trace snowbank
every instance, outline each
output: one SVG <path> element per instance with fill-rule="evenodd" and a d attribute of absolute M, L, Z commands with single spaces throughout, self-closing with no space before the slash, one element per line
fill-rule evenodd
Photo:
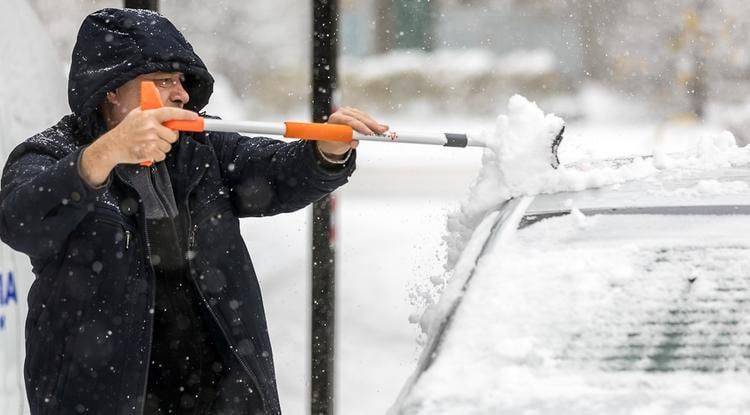
<path fill-rule="evenodd" d="M 398 50 L 381 55 L 377 55 L 361 59 L 344 57 L 342 68 L 348 73 L 362 81 L 375 81 L 391 77 L 396 77 L 411 73 L 421 73 L 430 78 L 446 80 L 466 80 L 466 78 L 492 74 L 499 76 L 533 77 L 547 74 L 556 70 L 556 60 L 554 54 L 545 49 L 519 50 L 500 56 L 484 49 L 439 49 L 433 52 L 427 52 L 416 50 Z"/>
<path fill-rule="evenodd" d="M 344 57 L 341 63 L 343 92 L 342 103 L 367 109 L 372 113 L 402 114 L 407 112 L 416 117 L 431 113 L 476 115 L 496 114 L 500 106 L 516 91 L 540 97 L 568 93 L 573 87 L 557 68 L 557 59 L 552 51 L 541 49 L 516 51 L 500 56 L 483 49 L 438 49 L 429 53 L 416 50 L 395 51 L 385 54 L 360 58 Z"/>

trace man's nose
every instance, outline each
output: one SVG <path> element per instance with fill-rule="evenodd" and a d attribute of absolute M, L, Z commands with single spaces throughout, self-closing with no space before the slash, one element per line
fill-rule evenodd
<path fill-rule="evenodd" d="M 184 105 L 188 103 L 190 98 L 189 94 L 183 85 L 181 81 L 177 81 L 174 86 L 174 87 L 170 89 L 170 93 L 169 98 L 170 102 L 175 103 L 180 103 Z"/>

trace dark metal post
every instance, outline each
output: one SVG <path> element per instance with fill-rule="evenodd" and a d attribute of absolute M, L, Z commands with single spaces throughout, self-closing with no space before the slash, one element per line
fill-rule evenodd
<path fill-rule="evenodd" d="M 311 331 L 311 414 L 334 414 L 335 300 L 335 230 L 333 224 L 335 200 L 331 195 L 313 204 L 312 231 L 312 278 Z M 326 122 L 333 109 L 333 93 L 336 86 L 336 73 L 338 22 L 337 0 L 313 0 L 312 109 L 314 122 Z"/>
<path fill-rule="evenodd" d="M 158 11 L 159 7 L 158 6 L 158 0 L 124 0 L 124 7 L 127 8 L 146 9 L 154 11 Z"/>

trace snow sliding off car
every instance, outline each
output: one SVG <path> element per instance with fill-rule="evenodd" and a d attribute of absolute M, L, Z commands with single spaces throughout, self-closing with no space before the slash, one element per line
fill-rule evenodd
<path fill-rule="evenodd" d="M 444 292 L 439 313 L 414 375 L 407 383 L 391 412 L 401 414 L 497 414 L 501 413 L 602 414 L 742 413 L 750 408 L 750 184 L 750 163 L 706 169 L 667 169 L 651 177 L 604 188 L 509 199 L 485 217 L 462 252 L 452 281 Z"/>

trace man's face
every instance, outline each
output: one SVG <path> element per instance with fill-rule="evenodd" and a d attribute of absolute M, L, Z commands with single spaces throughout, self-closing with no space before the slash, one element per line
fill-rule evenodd
<path fill-rule="evenodd" d="M 108 125 L 112 127 L 118 124 L 131 111 L 140 105 L 140 87 L 142 81 L 151 81 L 155 83 L 160 94 L 162 102 L 165 107 L 183 108 L 188 102 L 190 97 L 187 91 L 183 88 L 184 76 L 181 72 L 156 72 L 142 75 L 141 75 L 123 85 L 114 91 L 107 94 L 106 100 L 108 109 L 105 113 Z"/>

